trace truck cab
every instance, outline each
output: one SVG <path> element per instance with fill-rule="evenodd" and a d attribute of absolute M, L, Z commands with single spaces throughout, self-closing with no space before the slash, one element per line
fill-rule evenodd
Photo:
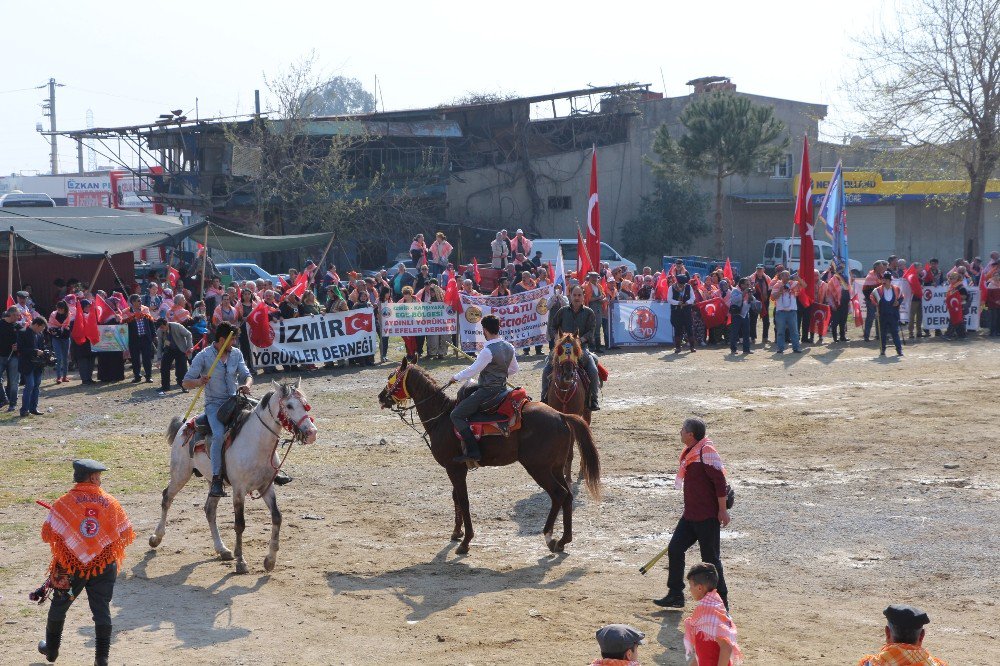
<path fill-rule="evenodd" d="M 799 238 L 782 237 L 770 239 L 765 243 L 762 262 L 765 268 L 770 274 L 774 273 L 775 267 L 779 264 L 790 270 L 797 270 L 800 258 L 801 242 Z M 815 269 L 824 272 L 833 260 L 834 254 L 832 246 L 828 241 L 814 240 L 815 253 L 814 258 Z M 848 259 L 848 269 L 852 276 L 862 276 L 862 267 L 859 261 Z"/>

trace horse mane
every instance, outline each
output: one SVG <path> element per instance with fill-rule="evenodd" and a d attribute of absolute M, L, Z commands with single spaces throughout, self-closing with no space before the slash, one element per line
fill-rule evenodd
<path fill-rule="evenodd" d="M 428 386 L 431 391 L 434 392 L 440 393 L 445 400 L 450 402 L 454 402 L 441 388 L 429 373 L 417 364 L 412 363 L 407 366 L 411 373 L 416 373 Z"/>

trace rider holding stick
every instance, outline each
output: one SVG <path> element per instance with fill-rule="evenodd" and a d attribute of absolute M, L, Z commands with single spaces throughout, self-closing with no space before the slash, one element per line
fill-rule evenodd
<path fill-rule="evenodd" d="M 579 284 L 571 288 L 569 296 L 569 305 L 562 306 L 551 321 L 556 333 L 556 338 L 565 333 L 573 333 L 579 338 L 583 353 L 581 364 L 590 379 L 590 407 L 593 412 L 599 410 L 598 400 L 599 384 L 597 365 L 590 351 L 596 327 L 596 317 L 591 309 L 584 306 L 584 290 Z M 540 400 L 545 401 L 550 380 L 552 359 L 551 353 L 542 369 L 542 388 Z"/>
<path fill-rule="evenodd" d="M 209 497 L 226 497 L 221 475 L 223 445 L 226 432 L 225 426 L 218 418 L 218 410 L 226 400 L 237 393 L 249 394 L 253 379 L 239 348 L 233 348 L 232 343 L 238 339 L 235 328 L 226 321 L 216 327 L 214 343 L 201 351 L 195 356 L 183 380 L 183 388 L 190 389 L 204 387 L 205 401 L 205 414 L 212 430 L 210 454 L 212 469 L 212 477 Z M 213 367 L 218 359 L 218 367 Z"/>
<path fill-rule="evenodd" d="M 480 406 L 505 390 L 507 377 L 516 373 L 518 369 L 515 349 L 511 344 L 499 337 L 500 321 L 496 316 L 486 315 L 481 322 L 486 344 L 478 354 L 472 365 L 454 375 L 451 382 L 461 382 L 472 378 L 478 373 L 478 387 L 463 400 L 457 404 L 451 413 L 451 420 L 461 436 L 465 446 L 465 453 L 453 459 L 453 462 L 479 461 L 481 457 L 478 443 L 467 420 L 479 411 Z"/>

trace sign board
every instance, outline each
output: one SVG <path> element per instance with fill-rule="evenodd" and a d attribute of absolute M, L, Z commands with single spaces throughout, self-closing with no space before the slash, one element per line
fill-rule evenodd
<path fill-rule="evenodd" d="M 485 341 L 479 323 L 483 317 L 491 314 L 498 317 L 501 323 L 500 335 L 517 349 L 547 343 L 547 327 L 548 303 L 553 294 L 553 287 L 549 285 L 544 287 L 506 296 L 472 296 L 464 293 L 460 294 L 464 312 L 459 316 L 459 332 L 462 351 L 473 353 L 483 348 Z"/>
<path fill-rule="evenodd" d="M 664 345 L 673 343 L 673 328 L 670 318 L 670 308 L 669 303 L 649 300 L 647 301 L 613 301 L 612 306 L 610 327 L 612 344 L 616 346 L 643 346 Z"/>
<path fill-rule="evenodd" d="M 381 311 L 382 329 L 380 333 L 384 336 L 452 335 L 458 331 L 458 325 L 455 311 L 445 303 L 439 302 L 431 303 L 382 303 Z"/>
<path fill-rule="evenodd" d="M 375 355 L 378 348 L 378 339 L 375 327 L 375 313 L 371 310 L 357 310 L 302 317 L 272 322 L 273 343 L 264 349 L 251 344 L 252 366 L 257 367 L 272 367 L 278 365 L 319 364 L 332 361 Z"/>

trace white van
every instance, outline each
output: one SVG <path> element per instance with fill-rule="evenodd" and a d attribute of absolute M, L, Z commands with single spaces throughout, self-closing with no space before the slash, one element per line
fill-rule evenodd
<path fill-rule="evenodd" d="M 532 239 L 531 259 L 538 250 L 542 252 L 542 265 L 545 266 L 550 260 L 554 265 L 558 258 L 558 251 L 561 246 L 565 272 L 576 271 L 577 248 L 578 242 L 576 238 L 566 239 Z M 601 242 L 600 261 L 608 263 L 612 269 L 618 266 L 623 266 L 634 273 L 637 269 L 634 263 L 626 259 L 616 250 L 606 243 Z"/>
<path fill-rule="evenodd" d="M 779 264 L 790 270 L 798 270 L 801 242 L 799 238 L 772 238 L 766 242 L 762 262 L 766 270 L 773 273 L 775 267 Z M 825 271 L 834 258 L 833 246 L 828 242 L 814 239 L 815 254 L 814 259 L 815 270 Z M 863 275 L 861 263 L 852 259 L 848 259 L 848 268 L 851 275 L 859 277 Z"/>

